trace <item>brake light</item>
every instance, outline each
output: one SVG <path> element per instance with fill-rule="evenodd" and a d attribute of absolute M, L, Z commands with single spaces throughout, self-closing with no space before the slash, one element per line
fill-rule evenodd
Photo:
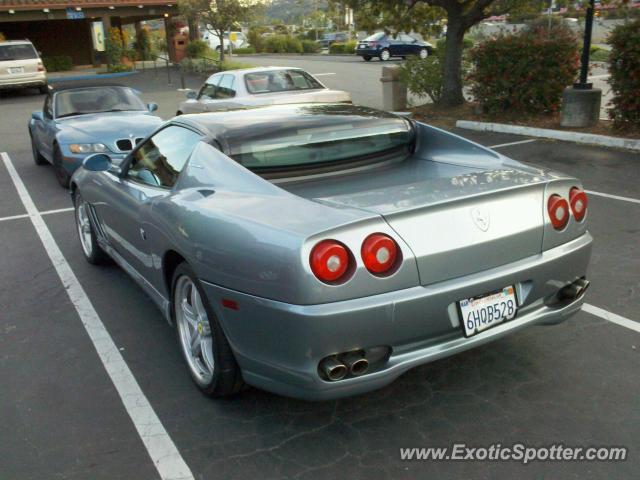
<path fill-rule="evenodd" d="M 570 191 L 569 196 L 569 201 L 574 217 L 578 222 L 582 220 L 585 216 L 587 210 L 588 202 L 587 196 L 584 191 L 577 187 L 573 187 Z"/>
<path fill-rule="evenodd" d="M 310 266 L 315 276 L 320 280 L 326 282 L 332 282 L 340 279 L 347 271 L 350 261 L 350 256 L 346 247 L 340 243 L 334 240 L 323 240 L 316 245 L 312 250 L 310 256 Z"/>
<path fill-rule="evenodd" d="M 555 193 L 549 197 L 547 206 L 550 219 L 553 226 L 557 231 L 565 227 L 569 218 L 569 204 L 565 199 Z"/>
<path fill-rule="evenodd" d="M 390 237 L 384 234 L 378 233 L 374 233 L 365 239 L 362 246 L 361 253 L 363 261 L 367 270 L 374 274 L 382 274 L 387 272 L 395 265 L 399 249 L 396 242 Z"/>
<path fill-rule="evenodd" d="M 43 64 L 44 63 L 38 62 L 37 68 L 38 72 L 46 72 L 46 70 Z"/>

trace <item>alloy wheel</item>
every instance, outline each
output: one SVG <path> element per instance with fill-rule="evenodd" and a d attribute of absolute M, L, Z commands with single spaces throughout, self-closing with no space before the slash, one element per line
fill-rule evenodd
<path fill-rule="evenodd" d="M 93 240 L 91 229 L 91 225 L 87 209 L 89 208 L 86 203 L 81 199 L 76 210 L 76 222 L 80 241 L 84 252 L 87 257 L 91 257 L 94 249 Z"/>

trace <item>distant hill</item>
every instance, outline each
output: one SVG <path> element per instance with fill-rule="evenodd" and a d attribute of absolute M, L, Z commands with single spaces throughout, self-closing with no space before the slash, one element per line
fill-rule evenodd
<path fill-rule="evenodd" d="M 324 10 L 328 7 L 326 0 L 273 0 L 265 6 L 265 16 L 270 21 L 281 21 L 285 24 L 290 24 L 301 23 L 303 19 L 316 10 Z"/>

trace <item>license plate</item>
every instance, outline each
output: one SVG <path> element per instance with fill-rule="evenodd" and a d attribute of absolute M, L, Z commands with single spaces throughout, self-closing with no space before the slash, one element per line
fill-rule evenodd
<path fill-rule="evenodd" d="M 367 47 L 365 44 L 361 44 L 357 47 L 363 49 Z"/>
<path fill-rule="evenodd" d="M 459 307 L 464 328 L 465 336 L 469 337 L 502 323 L 515 317 L 517 312 L 517 304 L 514 286 L 508 286 L 499 291 L 459 301 Z"/>
<path fill-rule="evenodd" d="M 10 74 L 15 74 L 24 73 L 24 67 L 12 67 L 8 69 Z"/>

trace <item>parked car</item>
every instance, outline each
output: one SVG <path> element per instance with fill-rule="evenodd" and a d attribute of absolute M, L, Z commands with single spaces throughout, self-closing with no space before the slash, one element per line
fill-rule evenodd
<path fill-rule="evenodd" d="M 298 104 L 175 117 L 137 146 L 116 169 L 107 154 L 93 154 L 72 177 L 71 189 L 82 252 L 90 263 L 99 263 L 108 255 L 131 274 L 177 328 L 178 345 L 193 380 L 204 393 L 217 397 L 237 392 L 245 383 L 284 395 L 317 400 L 357 394 L 387 385 L 410 368 L 478 346 L 529 326 L 562 322 L 582 308 L 592 241 L 587 229 L 587 198 L 578 178 L 528 166 L 452 134 L 387 112 L 345 104 Z"/>
<path fill-rule="evenodd" d="M 153 103 L 145 105 L 136 90 L 122 85 L 89 82 L 85 83 L 55 83 L 49 90 L 42 110 L 33 112 L 28 126 L 34 160 L 37 165 L 53 164 L 57 180 L 61 186 L 66 188 L 73 173 L 87 156 L 93 153 L 109 153 L 114 163 L 119 162 L 135 145 L 161 124 L 162 120 L 151 113 L 157 109 L 157 105 Z"/>
<path fill-rule="evenodd" d="M 244 33 L 238 31 L 236 32 L 225 33 L 223 37 L 224 41 L 225 51 L 229 51 L 229 44 L 232 44 L 233 48 L 245 48 L 249 46 L 249 42 Z M 215 33 L 205 30 L 203 38 L 209 45 L 213 49 L 219 52 L 220 50 L 220 39 Z"/>
<path fill-rule="evenodd" d="M 358 42 L 356 49 L 356 55 L 360 56 L 366 61 L 370 61 L 373 57 L 377 57 L 382 61 L 386 61 L 393 57 L 405 57 L 411 55 L 417 55 L 421 58 L 426 58 L 433 53 L 434 47 L 428 43 L 402 33 L 395 36 L 382 32 L 378 32 Z"/>
<path fill-rule="evenodd" d="M 215 74 L 208 78 L 198 92 L 191 90 L 187 91 L 187 100 L 179 104 L 177 115 L 189 113 L 198 113 L 265 105 L 292 103 L 304 103 L 351 102 L 351 97 L 348 92 L 329 89 L 314 77 L 302 69 L 285 67 L 262 67 L 256 68 L 227 71 Z"/>
<path fill-rule="evenodd" d="M 38 52 L 30 41 L 26 40 L 0 41 L 0 89 L 19 88 L 36 88 L 42 93 L 47 93 L 47 81 L 46 70 Z"/>
<path fill-rule="evenodd" d="M 325 33 L 322 38 L 317 41 L 321 48 L 329 48 L 333 43 L 340 42 L 348 42 L 350 39 L 350 34 L 347 32 L 334 32 L 330 33 Z"/>

